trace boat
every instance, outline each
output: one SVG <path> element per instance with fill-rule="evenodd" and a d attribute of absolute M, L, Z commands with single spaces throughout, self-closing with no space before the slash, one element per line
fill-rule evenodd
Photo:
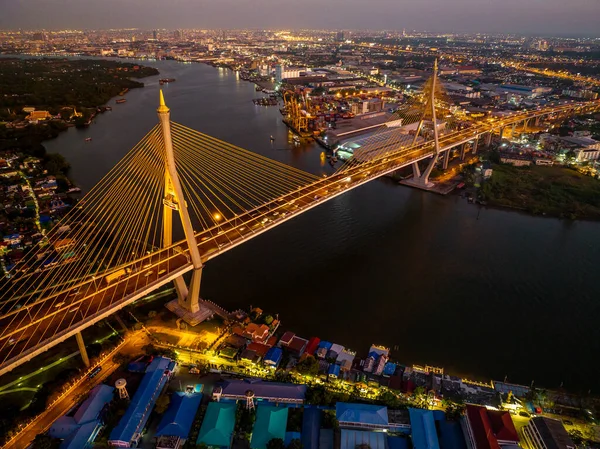
<path fill-rule="evenodd" d="M 68 188 L 67 193 L 76 193 L 81 192 L 81 189 L 77 187 L 73 187 L 69 189 Z"/>
<path fill-rule="evenodd" d="M 275 139 L 271 134 L 270 138 L 271 142 L 275 141 Z"/>
<path fill-rule="evenodd" d="M 86 139 L 85 137 L 85 142 L 91 142 L 92 140 L 92 138 L 91 137 L 87 137 Z"/>
<path fill-rule="evenodd" d="M 164 79 L 159 79 L 159 84 L 161 85 L 176 81 L 176 79 L 174 78 L 162 78 Z"/>
<path fill-rule="evenodd" d="M 117 99 L 116 102 L 117 104 L 121 104 L 126 102 L 127 100 L 123 98 L 124 99 Z"/>

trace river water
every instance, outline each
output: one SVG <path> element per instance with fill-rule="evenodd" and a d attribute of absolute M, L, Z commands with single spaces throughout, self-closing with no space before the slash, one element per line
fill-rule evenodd
<path fill-rule="evenodd" d="M 204 270 L 202 296 L 231 309 L 246 308 L 251 304 L 280 315 L 284 327 L 307 338 L 314 335 L 340 343 L 364 355 L 372 342 L 398 348 L 392 356 L 403 363 L 426 363 L 445 367 L 448 372 L 471 377 L 503 379 L 506 374 L 508 381 L 556 387 L 562 382 L 571 391 L 598 391 L 600 339 L 600 285 L 597 275 L 600 258 L 600 223 L 564 221 L 524 215 L 517 212 L 477 208 L 456 196 L 443 197 L 401 186 L 383 178 L 342 195 L 211 261 Z M 143 62 L 160 69 L 160 76 L 144 79 L 146 87 L 128 92 L 126 104 L 111 104 L 114 110 L 96 118 L 96 123 L 86 130 L 71 129 L 45 145 L 49 151 L 62 153 L 72 165 L 71 178 L 87 191 L 157 123 L 158 77 L 174 77 L 177 81 L 163 87 L 172 120 L 250 150 L 316 174 L 331 173 L 331 167 L 321 165 L 317 144 L 294 147 L 277 107 L 253 106 L 254 85 L 239 79 L 233 72 L 200 64 L 184 64 L 171 61 Z"/>

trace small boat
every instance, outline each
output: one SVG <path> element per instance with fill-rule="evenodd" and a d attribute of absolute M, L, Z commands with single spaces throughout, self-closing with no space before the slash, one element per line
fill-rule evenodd
<path fill-rule="evenodd" d="M 117 104 L 121 104 L 127 102 L 127 100 L 123 98 L 124 99 L 117 99 L 116 102 Z"/>
<path fill-rule="evenodd" d="M 85 142 L 91 142 L 92 140 L 92 138 L 91 137 L 87 137 L 86 139 L 85 137 Z"/>
<path fill-rule="evenodd" d="M 338 160 L 336 156 L 333 156 L 331 160 L 333 163 L 336 163 Z"/>
<path fill-rule="evenodd" d="M 300 138 L 298 136 L 294 135 L 293 137 L 293 141 L 296 143 L 300 143 Z"/>
<path fill-rule="evenodd" d="M 164 78 L 159 80 L 159 84 L 161 85 L 176 81 L 175 78 Z"/>
<path fill-rule="evenodd" d="M 270 139 L 270 141 L 273 142 L 275 141 L 275 139 L 271 134 Z"/>

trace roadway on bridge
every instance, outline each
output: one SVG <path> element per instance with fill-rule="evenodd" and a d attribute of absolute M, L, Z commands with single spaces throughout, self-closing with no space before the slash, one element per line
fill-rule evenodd
<path fill-rule="evenodd" d="M 33 302 L 0 317 L 0 329 L 4 329 L 0 341 L 0 375 L 28 360 L 32 357 L 98 321 L 192 269 L 189 259 L 187 244 L 183 241 L 119 268 L 128 270 L 127 274 L 109 284 L 105 277 L 110 271 L 65 288 L 65 292 Z M 415 162 L 433 156 L 436 150 L 432 141 L 408 147 L 393 149 L 382 155 L 377 154 L 370 160 L 368 152 L 363 160 L 333 174 L 211 228 L 196 234 L 196 240 L 204 263 L 230 249 L 324 202 L 372 180 Z M 474 139 L 492 130 L 518 123 L 537 116 L 568 111 L 580 113 L 600 109 L 600 101 L 583 103 L 556 105 L 538 110 L 515 113 L 506 118 L 476 123 L 471 127 L 440 136 L 440 148 L 445 151 Z"/>

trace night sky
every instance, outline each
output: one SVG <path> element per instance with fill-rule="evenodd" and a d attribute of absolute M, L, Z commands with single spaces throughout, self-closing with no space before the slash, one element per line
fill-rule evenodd
<path fill-rule="evenodd" d="M 148 28 L 276 28 L 353 29 L 422 30 L 444 32 L 517 33 L 531 35 L 575 35 L 600 36 L 600 0 L 0 0 L 0 29 L 32 28 L 59 29 L 98 29 L 131 27 Z"/>

